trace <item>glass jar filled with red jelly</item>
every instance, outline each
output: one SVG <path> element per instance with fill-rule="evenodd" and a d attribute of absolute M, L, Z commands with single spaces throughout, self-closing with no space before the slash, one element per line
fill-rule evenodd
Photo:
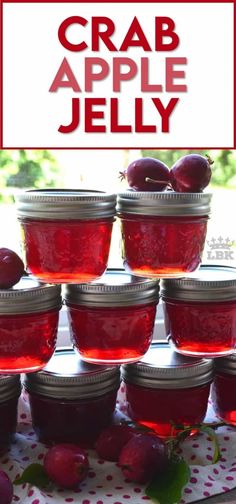
<path fill-rule="evenodd" d="M 214 266 L 202 265 L 199 270 L 191 278 L 175 279 L 163 279 L 161 292 L 164 303 L 165 319 L 167 336 L 174 345 L 177 351 L 190 356 L 195 355 L 211 357 L 231 354 L 234 350 L 236 342 L 236 269 L 225 266 Z"/>
<path fill-rule="evenodd" d="M 122 365 L 121 374 L 125 384 L 126 404 L 127 413 L 131 419 L 155 430 L 161 436 L 173 436 L 180 427 L 196 424 L 203 421 L 206 413 L 211 382 L 213 374 L 213 364 L 212 360 L 185 357 L 173 351 L 167 344 L 151 344 L 150 349 L 142 360 L 138 363 Z"/>
<path fill-rule="evenodd" d="M 20 374 L 16 375 L 0 375 L 0 455 L 6 451 L 9 445 L 13 439 L 16 430 L 17 420 L 17 413 L 18 399 L 21 393 L 21 389 Z"/>
<path fill-rule="evenodd" d="M 120 379 L 120 372 L 118 367 L 97 366 L 86 363 L 79 358 L 71 348 L 57 349 L 53 357 L 43 370 L 36 373 L 26 375 L 25 382 L 25 388 L 29 395 L 33 427 L 40 441 L 51 442 L 68 442 L 81 443 L 90 446 L 98 436 L 102 429 L 108 426 L 112 421 L 113 414 L 115 410 L 117 392 L 119 387 Z"/>
<path fill-rule="evenodd" d="M 178 193 L 169 191 L 165 192 L 144 192 L 128 191 L 118 196 L 118 214 L 121 220 L 124 264 L 125 268 L 131 271 L 136 275 L 140 275 L 148 277 L 175 277 L 192 272 L 197 269 L 201 261 L 206 235 L 208 218 L 210 207 L 211 194 L 205 193 Z"/>
<path fill-rule="evenodd" d="M 156 308 L 159 298 L 159 281 L 134 276 L 122 270 L 110 270 L 99 280 L 89 284 L 67 285 L 65 298 L 68 309 L 68 317 L 72 343 L 83 359 L 89 362 L 96 363 L 118 364 L 124 362 L 132 362 L 141 358 L 147 351 L 151 343 L 155 320 Z"/>
<path fill-rule="evenodd" d="M 18 217 L 21 225 L 23 248 L 28 271 L 43 281 L 51 283 L 67 283 L 89 282 L 101 276 L 106 269 L 108 260 L 112 228 L 115 213 L 116 195 L 103 192 L 86 190 L 64 190 L 50 189 L 48 190 L 31 190 L 17 196 L 18 212 Z"/>
<path fill-rule="evenodd" d="M 15 373 L 37 371 L 46 365 L 55 350 L 57 333 L 59 312 L 61 305 L 61 287 L 56 285 L 41 284 L 35 279 L 25 276 L 13 288 L 5 290 L 0 290 L 0 373 Z"/>
<path fill-rule="evenodd" d="M 215 373 L 213 382 L 211 390 L 211 398 L 213 407 L 216 415 L 221 419 L 227 423 L 231 424 L 236 425 L 236 353 L 228 356 L 215 359 Z"/>

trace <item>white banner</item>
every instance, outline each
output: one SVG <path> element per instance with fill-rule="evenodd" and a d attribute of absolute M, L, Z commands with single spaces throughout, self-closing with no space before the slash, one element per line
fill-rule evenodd
<path fill-rule="evenodd" d="M 4 3 L 3 9 L 3 148 L 75 148 L 79 147 L 90 148 L 161 148 L 233 148 L 233 3 L 73 3 Z"/>

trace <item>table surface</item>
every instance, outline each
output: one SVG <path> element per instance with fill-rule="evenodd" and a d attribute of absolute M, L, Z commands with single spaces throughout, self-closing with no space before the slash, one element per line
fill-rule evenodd
<path fill-rule="evenodd" d="M 197 501 L 196 500 L 194 504 L 205 504 L 203 503 L 210 504 L 222 504 L 220 503 L 229 504 L 236 504 L 236 489 L 234 489 L 230 491 L 229 492 L 208 498 L 207 498 L 203 500 Z"/>
<path fill-rule="evenodd" d="M 228 426 L 217 428 L 217 436 L 222 455 L 221 460 L 212 465 L 213 446 L 211 440 L 206 433 L 201 433 L 197 440 L 189 437 L 182 446 L 181 453 L 191 466 L 191 477 L 182 495 L 182 504 L 205 504 L 236 504 L 236 430 Z M 80 495 L 73 495 L 67 490 L 62 494 L 56 487 L 50 500 L 51 504 L 63 504 L 67 502 L 81 502 L 92 504 L 100 503 L 109 504 L 126 504 L 127 493 L 131 504 L 142 504 L 144 498 L 142 489 L 136 488 L 136 484 L 126 482 L 121 472 L 114 463 L 105 462 L 101 464 L 95 452 L 91 451 L 90 458 L 92 474 L 81 484 Z M 27 395 L 22 394 L 19 401 L 19 420 L 16 439 L 16 443 L 12 444 L 10 452 L 7 457 L 3 456 L 0 462 L 13 481 L 17 474 L 21 474 L 24 468 L 33 462 L 41 462 L 48 448 L 37 441 L 35 434 L 32 429 L 29 405 Z M 35 487 L 28 493 L 28 489 L 22 485 L 15 488 L 16 499 L 19 503 L 30 504 L 49 504 L 48 497 Z M 123 415 L 121 408 L 123 403 L 122 396 L 122 391 L 119 393 L 119 408 L 116 412 L 117 420 Z M 211 420 L 211 410 L 209 409 L 207 421 Z M 218 492 L 218 495 L 208 496 Z M 201 496 L 202 500 L 196 500 Z"/>

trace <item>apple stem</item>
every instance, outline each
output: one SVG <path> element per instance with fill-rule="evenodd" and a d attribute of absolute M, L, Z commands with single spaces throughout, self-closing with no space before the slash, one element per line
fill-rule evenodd
<path fill-rule="evenodd" d="M 213 164 L 214 164 L 214 160 L 212 160 L 212 159 L 207 153 L 206 156 L 208 162 L 210 166 Z"/>
<path fill-rule="evenodd" d="M 122 182 L 124 180 L 126 176 L 126 172 L 125 171 L 123 172 L 120 171 L 119 174 L 119 178 Z"/>
<path fill-rule="evenodd" d="M 169 184 L 171 183 L 165 180 L 155 180 L 151 178 L 147 177 L 145 178 L 145 182 L 152 183 L 156 183 L 167 184 L 165 185 L 171 188 L 172 188 L 171 184 Z"/>

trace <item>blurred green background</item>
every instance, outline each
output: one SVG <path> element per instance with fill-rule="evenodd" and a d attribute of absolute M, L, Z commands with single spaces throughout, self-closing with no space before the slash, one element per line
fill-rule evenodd
<path fill-rule="evenodd" d="M 236 206 L 235 202 L 236 176 L 236 150 L 193 150 L 144 150 L 95 150 L 70 150 L 60 149 L 48 151 L 44 150 L 0 150 L 0 220 L 1 224 L 0 245 L 11 248 L 20 253 L 20 234 L 14 202 L 14 195 L 23 190 L 30 188 L 59 187 L 64 188 L 97 189 L 112 192 L 120 192 L 127 189 L 127 182 L 119 180 L 119 172 L 124 170 L 130 162 L 143 156 L 155 157 L 163 161 L 170 168 L 180 157 L 189 153 L 197 153 L 210 156 L 214 162 L 212 169 L 212 180 L 207 190 L 213 193 L 211 217 L 209 221 L 203 261 L 209 263 L 217 262 L 209 257 L 212 239 L 217 240 L 221 237 L 230 240 L 232 260 L 226 260 L 227 265 L 236 265 L 236 233 L 235 222 Z M 109 263 L 110 267 L 122 267 L 120 244 L 121 240 L 118 219 L 114 226 Z"/>
<path fill-rule="evenodd" d="M 0 202 L 5 203 L 13 202 L 13 196 L 14 190 L 21 188 L 64 187 L 65 183 L 63 168 L 58 152 L 43 150 L 2 150 L 0 153 Z M 203 151 L 199 150 L 195 151 L 187 150 L 145 150 L 137 152 L 136 158 L 143 156 L 155 157 L 161 160 L 171 168 L 177 159 L 186 154 L 195 152 L 204 155 L 208 154 L 214 161 L 212 169 L 212 175 L 211 186 L 214 187 L 218 186 L 226 189 L 236 189 L 236 151 L 230 150 Z M 124 169 L 135 156 L 130 156 L 131 151 L 123 151 L 123 155 L 120 158 L 119 164 L 120 170 Z M 112 186 L 116 185 L 115 182 L 118 177 L 118 170 L 114 163 L 110 162 L 110 170 L 114 178 L 114 182 L 110 179 Z M 84 166 L 84 159 L 81 164 L 79 154 L 77 150 L 78 159 L 77 170 L 82 172 L 80 178 L 82 183 L 84 170 L 89 169 Z M 94 173 L 100 171 L 100 181 L 102 186 L 102 179 L 104 175 L 101 167 L 98 167 L 94 161 Z M 78 175 L 74 171 L 75 179 L 78 179 Z M 93 151 L 95 157 L 97 151 Z M 114 187 L 110 188 L 114 191 Z"/>

